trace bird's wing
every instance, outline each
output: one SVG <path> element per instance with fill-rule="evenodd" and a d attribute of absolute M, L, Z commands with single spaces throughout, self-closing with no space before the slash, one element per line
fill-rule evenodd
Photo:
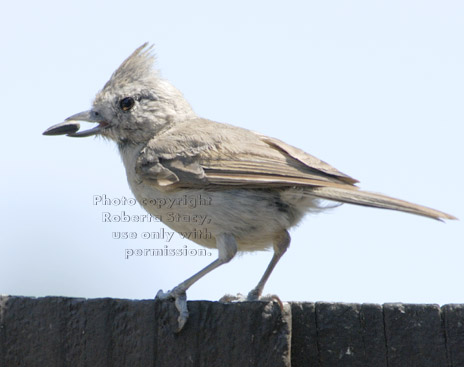
<path fill-rule="evenodd" d="M 229 125 L 217 123 L 203 119 L 195 119 L 168 129 L 151 140 L 141 151 L 136 164 L 136 172 L 144 182 L 154 185 L 161 190 L 170 190 L 178 188 L 224 188 L 241 187 L 258 188 L 304 186 L 308 188 L 308 193 L 318 198 L 359 205 L 402 211 L 437 219 L 457 219 L 446 213 L 384 195 L 360 190 L 355 184 L 356 180 L 344 174 L 328 164 L 306 153 L 279 140 L 271 138 L 243 129 Z"/>
<path fill-rule="evenodd" d="M 358 182 L 328 164 L 300 150 L 281 141 L 240 128 L 203 119 L 194 119 L 171 128 L 153 138 L 142 150 L 137 161 L 136 172 L 142 179 L 162 187 L 182 188 L 202 186 L 224 187 L 229 186 L 265 187 L 274 186 L 320 186 L 357 188 L 353 185 Z"/>

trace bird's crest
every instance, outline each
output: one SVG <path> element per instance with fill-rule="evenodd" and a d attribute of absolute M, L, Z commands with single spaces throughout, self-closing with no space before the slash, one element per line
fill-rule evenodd
<path fill-rule="evenodd" d="M 120 88 L 130 83 L 148 81 L 156 76 L 153 66 L 155 59 L 155 57 L 152 52 L 153 46 L 145 43 L 139 47 L 126 59 L 124 61 L 112 75 L 110 79 L 104 87 L 104 89 L 111 88 Z"/>

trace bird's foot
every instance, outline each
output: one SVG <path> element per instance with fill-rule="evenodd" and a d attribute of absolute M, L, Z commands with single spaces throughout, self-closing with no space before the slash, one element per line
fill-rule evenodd
<path fill-rule="evenodd" d="M 246 297 L 242 294 L 239 293 L 235 295 L 227 294 L 223 296 L 219 299 L 219 302 L 227 303 L 238 302 L 243 302 L 248 301 Z"/>
<path fill-rule="evenodd" d="M 178 327 L 176 333 L 180 332 L 183 328 L 188 319 L 189 315 L 187 304 L 187 299 L 186 292 L 183 288 L 175 287 L 173 290 L 166 292 L 159 290 L 155 298 L 161 300 L 174 300 L 176 308 L 179 312 L 178 320 Z"/>
<path fill-rule="evenodd" d="M 218 301 L 226 303 L 238 302 L 257 301 L 274 302 L 278 303 L 282 311 L 283 309 L 283 303 L 277 295 L 273 295 L 269 294 L 264 296 L 259 296 L 255 290 L 251 290 L 247 296 L 240 294 L 234 295 L 226 294 Z"/>

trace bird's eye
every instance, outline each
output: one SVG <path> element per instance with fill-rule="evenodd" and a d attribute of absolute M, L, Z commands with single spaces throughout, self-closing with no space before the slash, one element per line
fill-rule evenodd
<path fill-rule="evenodd" d="M 119 103 L 120 108 L 124 111 L 128 111 L 134 107 L 135 101 L 132 97 L 126 97 L 122 99 L 121 99 Z"/>

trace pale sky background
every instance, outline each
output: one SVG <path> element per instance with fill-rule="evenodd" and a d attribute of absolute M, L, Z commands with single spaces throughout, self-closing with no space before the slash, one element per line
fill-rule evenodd
<path fill-rule="evenodd" d="M 117 150 L 112 143 L 92 138 L 42 137 L 45 128 L 89 107 L 94 96 L 124 59 L 145 40 L 155 44 L 160 74 L 181 89 L 199 116 L 244 127 L 281 139 L 314 155 L 361 181 L 361 187 L 443 210 L 464 219 L 463 181 L 464 133 L 464 1 L 235 1 L 228 4 L 215 1 L 46 1 L 7 2 L 2 5 L 0 24 L 2 39 L 0 66 L 2 138 L 0 154 L 2 167 L 0 225 L 0 294 L 34 296 L 109 297 L 144 299 L 154 297 L 159 288 L 167 291 L 216 258 L 216 250 L 208 257 L 124 257 L 125 249 L 201 247 L 175 236 L 169 244 L 160 240 L 114 240 L 112 231 L 160 232 L 160 224 L 108 224 L 101 221 L 102 212 L 144 214 L 139 206 L 104 207 L 91 205 L 94 194 L 113 198 L 132 197 Z M 444 223 L 401 213 L 345 205 L 330 212 L 306 218 L 300 226 L 292 230 L 292 245 L 268 281 L 265 292 L 279 295 L 282 300 L 359 302 L 464 303 L 464 221 Z M 188 291 L 188 299 L 218 300 L 225 293 L 246 293 L 256 285 L 273 253 L 269 252 L 243 255 L 203 278 Z"/>

